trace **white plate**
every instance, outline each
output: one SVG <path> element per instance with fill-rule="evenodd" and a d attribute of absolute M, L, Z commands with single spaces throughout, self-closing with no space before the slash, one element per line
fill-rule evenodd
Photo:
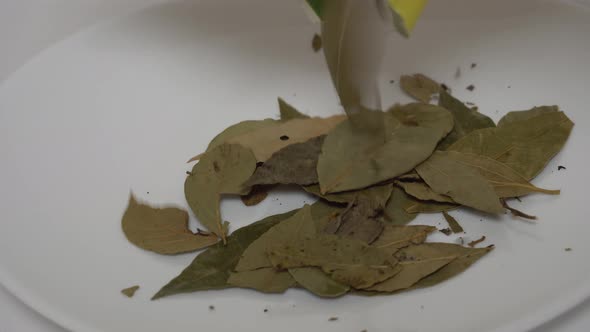
<path fill-rule="evenodd" d="M 478 103 L 481 111 L 498 119 L 504 112 L 544 104 L 559 104 L 576 123 L 570 142 L 534 183 L 543 187 L 564 189 L 560 197 L 527 196 L 518 207 L 540 216 L 535 225 L 505 217 L 501 221 L 470 213 L 457 214 L 472 239 L 484 234 L 498 249 L 459 277 L 436 287 L 397 295 L 371 298 L 348 296 L 335 300 L 322 300 L 295 289 L 283 295 L 265 295 L 246 290 L 230 290 L 183 295 L 152 302 L 148 298 L 192 260 L 192 254 L 166 258 L 139 250 L 124 240 L 119 223 L 130 189 L 152 203 L 173 203 L 185 206 L 182 188 L 187 157 L 201 151 L 218 131 L 240 120 L 277 116 L 276 97 L 281 96 L 313 116 L 340 112 L 321 54 L 311 52 L 310 40 L 317 27 L 309 23 L 296 0 L 204 1 L 160 6 L 84 31 L 42 53 L 0 86 L 0 210 L 3 214 L 0 235 L 0 281 L 32 307 L 66 327 L 76 331 L 138 331 L 233 330 L 238 325 L 241 331 L 451 331 L 520 331 L 529 329 L 567 310 L 590 295 L 590 266 L 584 253 L 589 252 L 586 194 L 589 164 L 587 149 L 590 116 L 586 104 L 590 67 L 590 14 L 585 7 L 553 1 L 485 1 L 459 0 L 433 1 L 411 40 L 392 39 L 387 63 L 380 81 L 385 105 L 406 100 L 390 82 L 402 73 L 425 72 L 453 87 L 457 97 Z M 244 208 L 234 200 L 223 203 L 224 213 L 235 229 L 269 214 L 296 208 L 309 196 L 280 191 L 257 208 Z M 134 299 L 124 298 L 118 291 L 135 283 L 143 286 Z M 442 221 L 438 215 L 418 219 L 435 225 Z M 453 78 L 458 65 L 463 69 L 461 79 Z M 464 90 L 469 83 L 476 86 L 474 93 Z M 557 171 L 557 165 L 565 165 L 567 170 Z M 327 322 L 334 315 L 340 320 Z"/>

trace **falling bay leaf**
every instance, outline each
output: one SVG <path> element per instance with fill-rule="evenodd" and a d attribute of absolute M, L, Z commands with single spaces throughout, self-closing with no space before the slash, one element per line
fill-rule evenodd
<path fill-rule="evenodd" d="M 392 225 L 396 225 L 400 226 L 405 225 L 415 219 L 417 215 L 416 213 L 409 213 L 405 211 L 405 206 L 409 204 L 413 201 L 400 187 L 394 186 L 391 196 L 385 207 L 384 212 L 387 221 Z"/>
<path fill-rule="evenodd" d="M 506 165 L 498 161 L 488 157 L 480 155 L 450 151 L 449 156 L 460 163 L 477 170 L 493 187 L 497 195 L 502 198 L 511 197 L 519 197 L 534 192 L 554 195 L 558 195 L 561 191 L 557 190 L 548 190 L 539 188 L 533 185 L 514 170 Z"/>
<path fill-rule="evenodd" d="M 280 122 L 274 125 L 265 127 L 258 130 L 233 137 L 228 140 L 228 143 L 241 145 L 252 150 L 258 161 L 264 162 L 270 158 L 272 154 L 291 144 L 302 143 L 307 141 L 312 138 L 324 135 L 345 119 L 345 115 L 337 115 L 332 117 L 324 118 L 294 119 L 286 122 Z"/>
<path fill-rule="evenodd" d="M 429 201 L 434 201 L 444 203 L 454 203 L 454 201 L 448 196 L 440 194 L 436 192 L 425 183 L 420 181 L 421 182 L 408 182 L 396 181 L 395 184 L 400 187 L 408 194 L 420 200 Z"/>
<path fill-rule="evenodd" d="M 289 145 L 274 153 L 262 166 L 258 167 L 252 176 L 246 182 L 243 186 L 250 187 L 255 185 L 286 184 L 311 185 L 318 182 L 317 170 L 316 172 L 318 159 L 325 136 L 319 136 L 302 143 L 297 143 Z"/>
<path fill-rule="evenodd" d="M 133 195 L 130 195 L 129 203 L 126 211 L 122 219 L 122 228 L 124 233 L 129 241 L 140 248 L 162 254 L 179 254 L 194 251 L 215 244 L 218 240 L 217 236 L 210 234 L 195 234 L 188 229 L 189 216 L 186 211 L 176 208 L 156 208 L 137 202 Z"/>
<path fill-rule="evenodd" d="M 300 268 L 292 268 L 288 270 L 297 283 L 309 291 L 318 296 L 323 297 L 332 298 L 341 296 L 347 293 L 350 289 L 350 287 L 336 281 L 331 278 L 319 268 L 315 267 L 304 267 Z"/>
<path fill-rule="evenodd" d="M 402 75 L 400 79 L 400 86 L 402 90 L 410 96 L 421 102 L 425 103 L 429 103 L 432 98 L 432 96 L 438 93 L 442 90 L 439 84 L 435 81 L 425 75 L 421 74 L 415 74 L 413 75 Z"/>
<path fill-rule="evenodd" d="M 464 231 L 463 229 L 456 219 L 450 215 L 445 211 L 443 211 L 443 217 L 444 217 L 453 233 L 460 233 Z"/>
<path fill-rule="evenodd" d="M 306 119 L 310 117 L 306 115 L 301 113 L 295 108 L 279 97 L 278 100 L 281 121 L 287 121 L 295 119 Z"/>
<path fill-rule="evenodd" d="M 216 289 L 221 289 L 231 287 L 227 282 L 231 272 L 233 271 L 239 260 L 243 252 L 249 245 L 272 227 L 294 215 L 299 210 L 295 210 L 282 214 L 274 215 L 234 231 L 227 239 L 227 244 L 217 243 L 198 255 L 187 268 L 184 269 L 181 274 L 176 277 L 161 289 L 152 299 L 156 299 L 182 293 L 187 293 L 205 290 Z"/>
<path fill-rule="evenodd" d="M 473 208 L 482 211 L 490 213 L 503 213 L 504 209 L 501 204 L 499 198 L 492 187 L 483 176 L 473 169 L 456 161 L 448 152 L 438 151 L 431 155 L 429 159 L 416 167 L 417 172 L 432 189 L 438 193 L 448 195 L 456 202 Z"/>
<path fill-rule="evenodd" d="M 228 284 L 237 287 L 254 289 L 266 293 L 282 293 L 295 285 L 295 281 L 289 272 L 277 271 L 272 268 L 264 268 L 255 270 L 231 273 L 227 281 Z"/>
<path fill-rule="evenodd" d="M 359 131 L 348 121 L 343 122 L 327 135 L 318 162 L 318 172 L 320 188 L 322 193 L 333 193 L 364 188 L 406 173 L 430 156 L 439 141 L 443 137 L 452 129 L 453 121 L 451 114 L 447 111 L 436 106 L 423 104 L 411 104 L 400 108 L 394 112 L 387 112 L 379 114 L 381 121 L 386 129 L 386 137 L 366 131 Z"/>
<path fill-rule="evenodd" d="M 416 226 L 403 226 L 387 225 L 378 239 L 370 245 L 371 246 L 392 254 L 396 253 L 400 249 L 412 245 L 420 244 L 424 242 L 429 234 L 435 231 L 437 227 L 420 225 Z"/>
<path fill-rule="evenodd" d="M 549 113 L 559 112 L 559 106 L 540 106 L 538 107 L 533 107 L 532 109 L 523 111 L 513 111 L 508 113 L 502 117 L 498 123 L 498 127 L 502 127 L 510 123 L 528 120 L 542 114 Z"/>
<path fill-rule="evenodd" d="M 455 120 L 455 124 L 453 130 L 439 143 L 438 148 L 440 150 L 444 150 L 446 149 L 459 139 L 465 136 L 475 130 L 484 128 L 495 127 L 494 121 L 485 115 L 469 108 L 460 101 L 452 96 L 447 92 L 443 90 L 440 94 L 439 102 L 439 106 L 443 107 L 451 112 Z"/>
<path fill-rule="evenodd" d="M 137 286 L 134 286 L 121 290 L 121 293 L 128 297 L 128 298 L 132 298 L 140 287 L 140 286 L 135 285 Z"/>
<path fill-rule="evenodd" d="M 504 122 L 501 127 L 481 129 L 472 132 L 456 142 L 447 149 L 449 150 L 486 156 L 502 163 L 511 168 L 528 180 L 534 178 L 561 149 L 567 140 L 574 125 L 572 121 L 562 112 L 546 112 L 521 121 Z"/>
<path fill-rule="evenodd" d="M 385 280 L 399 272 L 399 268 L 396 267 L 398 261 L 390 257 L 387 253 L 376 248 L 371 247 L 360 241 L 332 235 L 324 235 L 313 238 L 307 239 L 286 245 L 284 244 L 275 247 L 269 251 L 269 257 L 274 267 L 278 269 L 286 269 L 304 267 L 320 267 L 336 281 L 360 289 L 369 287 L 378 282 Z"/>
<path fill-rule="evenodd" d="M 302 238 L 315 236 L 316 232 L 310 206 L 306 205 L 295 214 L 269 230 L 249 245 L 244 251 L 235 269 L 237 271 L 249 271 L 273 266 L 272 265 L 267 255 L 268 250 L 272 247 L 281 244 L 289 243 Z"/>
<path fill-rule="evenodd" d="M 247 194 L 249 190 L 241 186 L 252 174 L 256 167 L 256 159 L 250 150 L 239 145 L 233 144 L 222 144 L 205 154 L 195 166 L 185 182 L 185 195 L 188 203 L 200 222 L 210 231 L 225 241 L 227 231 L 223 225 L 219 208 L 220 194 Z"/>

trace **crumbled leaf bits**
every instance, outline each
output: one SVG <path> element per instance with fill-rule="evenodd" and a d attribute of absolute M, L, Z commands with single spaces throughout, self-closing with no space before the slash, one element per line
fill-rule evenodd
<path fill-rule="evenodd" d="M 218 243 L 199 254 L 185 270 L 166 285 L 152 298 L 153 300 L 176 294 L 193 292 L 207 290 L 228 288 L 232 287 L 227 281 L 238 262 L 244 250 L 254 241 L 271 228 L 286 219 L 292 216 L 296 211 L 293 211 L 282 214 L 271 216 L 252 224 L 239 229 L 232 233 L 227 239 L 227 244 Z"/>
<path fill-rule="evenodd" d="M 321 136 L 311 139 L 303 143 L 296 143 L 287 146 L 273 154 L 262 166 L 258 167 L 254 173 L 243 186 L 250 187 L 255 185 L 286 184 L 311 185 L 318 182 L 317 169 L 318 159 L 325 136 Z"/>
<path fill-rule="evenodd" d="M 222 144 L 204 155 L 194 167 L 190 175 L 185 180 L 185 196 L 189 205 L 201 223 L 211 232 L 215 234 L 225 242 L 227 230 L 222 221 L 219 206 L 221 194 L 234 194 L 243 195 L 249 193 L 249 188 L 245 188 L 241 185 L 251 176 L 256 168 L 256 159 L 250 150 L 236 144 Z"/>
<path fill-rule="evenodd" d="M 307 119 L 310 117 L 300 112 L 294 107 L 279 97 L 278 100 L 281 121 L 287 121 L 295 119 Z"/>
<path fill-rule="evenodd" d="M 443 211 L 443 217 L 444 217 L 453 233 L 460 233 L 464 232 L 463 228 L 462 227 L 456 219 L 445 211 Z"/>
<path fill-rule="evenodd" d="M 315 52 L 319 52 L 322 48 L 322 40 L 320 35 L 319 34 L 315 34 L 312 39 L 312 48 L 314 51 Z"/>
<path fill-rule="evenodd" d="M 121 291 L 122 294 L 129 298 L 132 298 L 140 287 L 140 286 L 135 285 L 137 286 L 131 286 L 133 287 L 126 288 L 122 290 Z"/>
<path fill-rule="evenodd" d="M 312 293 L 320 297 L 332 298 L 339 297 L 345 294 L 350 290 L 349 286 L 341 283 L 331 278 L 319 268 L 315 267 L 303 267 L 301 268 L 292 268 L 288 270 L 297 283 Z"/>
<path fill-rule="evenodd" d="M 416 74 L 412 75 L 405 75 L 401 76 L 400 81 L 400 85 L 403 91 L 415 99 L 424 103 L 429 103 L 432 98 L 432 96 L 440 92 L 442 90 L 441 86 L 437 82 L 423 74 Z"/>
<path fill-rule="evenodd" d="M 476 240 L 472 241 L 468 243 L 468 246 L 473 248 L 474 247 L 480 243 L 484 242 L 486 239 L 485 235 L 484 237 L 483 235 L 482 237 Z"/>
<path fill-rule="evenodd" d="M 177 208 L 155 208 L 148 205 L 137 202 L 134 196 L 130 195 L 128 207 L 122 219 L 122 229 L 128 240 L 135 245 L 143 249 L 166 255 L 179 254 L 198 250 L 216 243 L 219 239 L 214 235 L 210 234 L 194 233 L 188 229 L 189 214 L 185 211 Z"/>
<path fill-rule="evenodd" d="M 448 236 L 449 236 L 453 233 L 451 229 L 449 228 L 443 228 L 445 229 L 441 229 L 440 232 Z"/>

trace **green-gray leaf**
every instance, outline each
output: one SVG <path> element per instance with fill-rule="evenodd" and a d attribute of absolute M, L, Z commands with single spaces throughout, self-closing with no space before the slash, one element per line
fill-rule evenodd
<path fill-rule="evenodd" d="M 220 194 L 236 194 L 243 195 L 248 193 L 249 189 L 241 186 L 252 174 L 256 167 L 256 159 L 250 150 L 239 145 L 222 144 L 205 154 L 195 166 L 185 182 L 185 195 L 189 205 L 201 223 L 209 230 L 225 241 L 227 231 L 222 222 L 219 208 Z"/>
<path fill-rule="evenodd" d="M 228 284 L 237 287 L 254 289 L 266 293 L 282 293 L 295 285 L 295 281 L 291 275 L 287 272 L 281 271 L 277 271 L 272 268 L 263 268 L 255 270 L 231 273 L 227 281 Z"/>
<path fill-rule="evenodd" d="M 394 186 L 391 196 L 388 202 L 385 207 L 384 211 L 384 215 L 391 225 L 396 225 L 400 226 L 405 225 L 415 219 L 417 215 L 416 213 L 409 213 L 405 211 L 405 206 L 409 204 L 413 201 L 400 187 Z"/>
<path fill-rule="evenodd" d="M 122 219 L 122 229 L 128 240 L 140 248 L 162 254 L 176 254 L 194 251 L 214 244 L 219 240 L 214 234 L 195 234 L 188 229 L 189 216 L 186 211 L 176 208 L 154 208 L 148 205 L 138 203 L 134 197 L 130 194 L 129 204 L 125 213 Z"/>
<path fill-rule="evenodd" d="M 511 123 L 521 121 L 525 121 L 535 117 L 542 114 L 548 113 L 559 112 L 559 106 L 540 106 L 538 107 L 534 107 L 530 110 L 518 111 L 513 111 L 508 113 L 502 117 L 498 123 L 498 127 L 502 127 Z"/>
<path fill-rule="evenodd" d="M 434 201 L 444 203 L 454 203 L 454 201 L 448 196 L 440 194 L 436 192 L 425 183 L 420 181 L 421 182 L 408 182 L 396 181 L 395 184 L 400 187 L 408 194 L 420 200 L 429 201 Z"/>
<path fill-rule="evenodd" d="M 297 283 L 309 291 L 318 296 L 323 297 L 332 298 L 341 296 L 347 293 L 350 289 L 350 287 L 336 281 L 331 278 L 319 268 L 315 267 L 304 267 L 300 268 L 292 268 L 288 270 Z"/>
<path fill-rule="evenodd" d="M 172 280 L 159 291 L 152 299 L 156 299 L 176 294 L 193 292 L 214 289 L 221 289 L 231 287 L 227 284 L 227 280 L 237 264 L 243 252 L 250 244 L 275 225 L 295 214 L 297 210 L 282 214 L 271 216 L 252 224 L 239 229 L 232 233 L 227 239 L 227 244 L 218 243 L 198 255 L 186 269 L 179 275 Z"/>

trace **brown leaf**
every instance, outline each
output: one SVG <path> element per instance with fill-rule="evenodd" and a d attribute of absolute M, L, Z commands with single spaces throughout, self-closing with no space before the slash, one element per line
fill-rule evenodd
<path fill-rule="evenodd" d="M 463 229 L 456 219 L 450 215 L 445 211 L 442 211 L 443 215 L 453 233 L 460 233 L 464 231 Z"/>

